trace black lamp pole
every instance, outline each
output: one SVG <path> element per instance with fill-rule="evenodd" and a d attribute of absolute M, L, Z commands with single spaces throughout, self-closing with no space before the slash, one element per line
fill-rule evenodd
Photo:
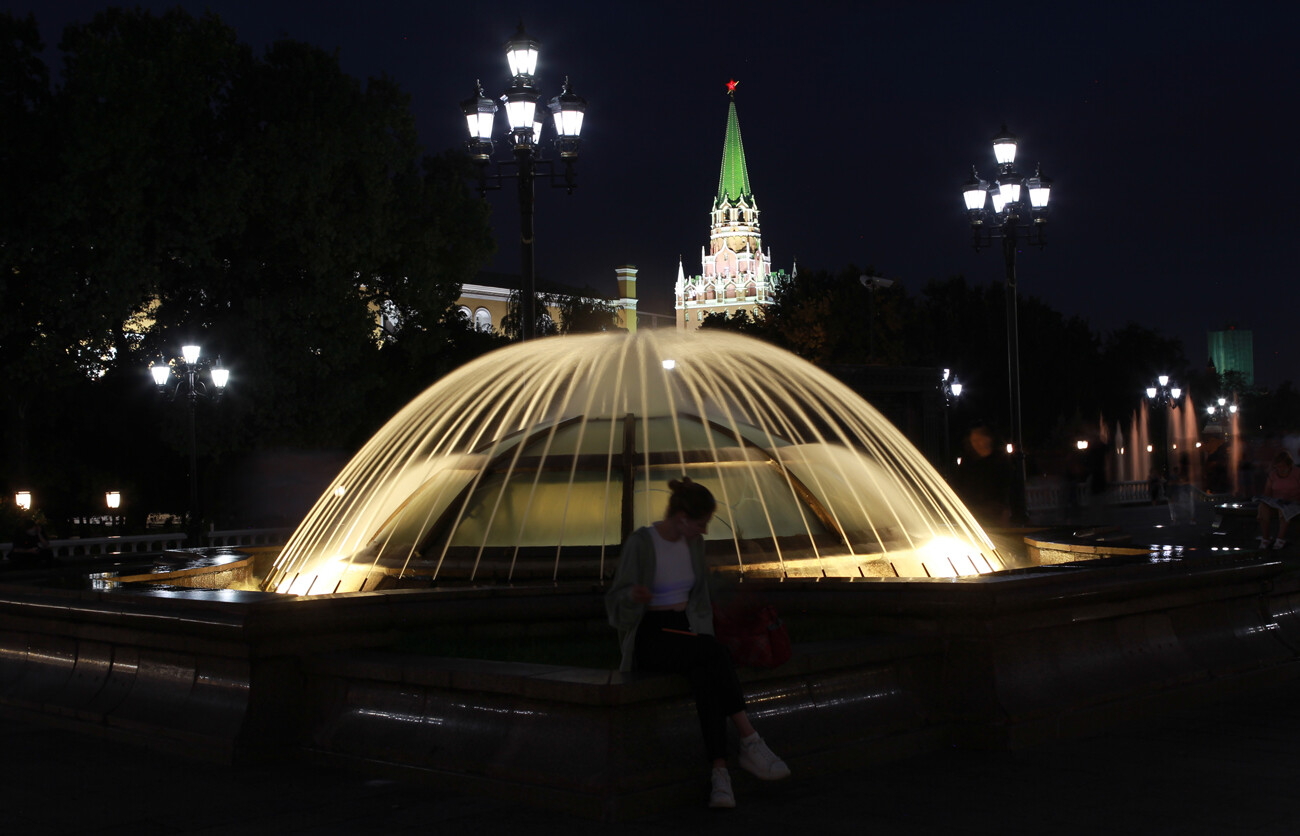
<path fill-rule="evenodd" d="M 995 238 L 1002 241 L 1006 278 L 1008 360 L 1013 464 L 1011 507 L 1011 522 L 1021 524 L 1028 521 L 1026 493 L 1026 458 L 1023 441 L 1018 343 L 1017 285 L 1016 268 L 1018 249 L 1022 240 L 1040 248 L 1045 246 L 1046 213 L 1051 189 L 1050 181 L 1038 171 L 1031 177 L 1023 177 L 1014 167 L 1017 138 L 1004 127 L 993 139 L 997 175 L 992 189 L 973 168 L 972 179 L 963 185 L 963 194 L 973 234 L 973 245 L 976 251 L 990 246 Z"/>
<path fill-rule="evenodd" d="M 187 509 L 187 540 L 194 545 L 198 545 L 200 534 L 198 499 L 197 443 L 196 434 L 196 409 L 198 398 L 207 398 L 215 402 L 220 400 L 228 380 L 228 370 L 223 368 L 219 356 L 213 360 L 200 359 L 200 347 L 196 345 L 183 346 L 181 358 L 170 361 L 163 357 L 158 358 L 150 370 L 159 392 L 173 402 L 184 389 L 186 397 L 189 457 L 189 501 Z"/>
<path fill-rule="evenodd" d="M 1153 413 L 1158 410 L 1160 415 L 1159 421 L 1161 432 L 1161 450 L 1158 460 L 1162 477 L 1167 480 L 1169 475 L 1169 430 L 1168 426 L 1172 410 L 1178 406 L 1183 393 L 1182 389 L 1175 384 L 1171 384 L 1169 376 L 1161 374 L 1154 383 L 1146 389 L 1146 394 L 1153 407 Z"/>
<path fill-rule="evenodd" d="M 508 138 L 513 147 L 513 160 L 493 161 L 493 123 L 498 104 L 485 96 L 481 84 L 476 84 L 475 94 L 461 105 L 468 122 L 469 133 L 468 150 L 478 167 L 479 194 L 500 188 L 504 179 L 516 177 L 520 216 L 521 287 L 520 292 L 521 337 L 526 341 L 535 338 L 537 314 L 534 247 L 535 183 L 539 169 L 554 188 L 564 188 L 571 194 L 576 187 L 574 164 L 577 158 L 586 100 L 572 93 L 566 78 L 561 95 L 552 98 L 546 108 L 539 107 L 540 93 L 535 85 L 535 71 L 540 44 L 526 33 L 521 22 L 517 34 L 506 43 L 507 59 L 513 79 L 511 87 L 500 97 L 506 111 L 509 129 Z M 564 165 L 562 173 L 556 171 L 553 161 L 539 156 L 545 109 L 549 109 L 554 121 L 554 144 Z"/>
<path fill-rule="evenodd" d="M 950 369 L 944 368 L 941 382 L 941 389 L 943 400 L 944 433 L 943 444 L 944 463 L 942 472 L 946 474 L 950 473 L 952 468 L 950 446 L 949 410 L 960 396 L 964 388 Z"/>

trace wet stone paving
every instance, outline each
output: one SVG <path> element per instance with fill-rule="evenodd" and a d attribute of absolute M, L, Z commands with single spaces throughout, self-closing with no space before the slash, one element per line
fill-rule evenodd
<path fill-rule="evenodd" d="M 672 808 L 617 826 L 618 833 L 649 834 L 708 831 L 721 833 L 986 834 L 1292 834 L 1300 832 L 1300 806 L 1294 789 L 1300 777 L 1300 679 L 1130 723 L 1094 737 L 1011 751 L 948 750 L 814 779 L 799 776 L 768 786 L 738 774 L 736 811 L 705 810 L 706 772 L 701 768 L 701 804 Z M 233 767 L 193 761 L 14 717 L 0 717 L 5 834 L 200 834 L 567 833 L 608 832 L 611 826 L 517 804 L 509 798 L 489 799 L 299 762 L 270 763 Z"/>

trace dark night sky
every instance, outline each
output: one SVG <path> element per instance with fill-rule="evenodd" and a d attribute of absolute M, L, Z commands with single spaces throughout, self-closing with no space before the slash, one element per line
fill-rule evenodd
<path fill-rule="evenodd" d="M 1291 91 L 1300 72 L 1292 38 L 1300 15 L 1277 4 L 886 2 L 482 2 L 214 0 L 179 4 L 197 13 L 209 7 L 256 49 L 283 35 L 339 51 L 344 71 L 361 78 L 388 73 L 410 93 L 425 149 L 435 152 L 462 143 L 465 124 L 457 106 L 479 76 L 491 95 L 508 85 L 502 46 L 521 16 L 543 48 L 537 77 L 545 98 L 557 94 L 564 74 L 590 103 L 575 195 L 538 188 L 538 275 L 612 292 L 615 265 L 637 264 L 642 309 L 669 313 L 678 255 L 696 273 L 718 178 L 729 78 L 738 78 L 737 103 L 751 181 L 762 215 L 763 239 L 779 268 L 797 258 L 801 270 L 872 265 L 916 293 L 926 280 L 962 273 L 976 285 L 1003 278 L 999 252 L 973 253 L 958 188 L 975 164 L 987 178 L 993 167 L 990 139 L 1003 123 L 1020 136 L 1022 169 L 1039 162 L 1055 183 L 1049 247 L 1021 255 L 1020 290 L 1105 332 L 1133 320 L 1184 340 L 1189 362 L 1199 367 L 1206 357 L 1205 331 L 1232 325 L 1254 331 L 1257 382 L 1267 385 L 1298 379 L 1300 295 L 1292 243 L 1300 226 Z M 89 20 L 105 3 L 76 0 L 8 3 L 10 11 L 37 13 L 52 61 L 63 24 Z M 500 247 L 492 269 L 517 271 L 517 203 L 508 191 L 490 195 Z M 143 7 L 162 11 L 176 2 L 142 2 Z"/>

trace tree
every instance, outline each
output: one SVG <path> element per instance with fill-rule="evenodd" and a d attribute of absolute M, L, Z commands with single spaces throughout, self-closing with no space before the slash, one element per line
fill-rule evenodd
<path fill-rule="evenodd" d="M 757 336 L 781 346 L 816 364 L 896 364 L 901 361 L 903 348 L 902 334 L 906 318 L 906 296 L 898 286 L 873 289 L 863 282 L 863 273 L 853 265 L 835 274 L 824 271 L 807 272 L 797 277 L 782 275 L 774 278 L 772 303 L 759 307 L 753 316 L 744 311 L 708 314 L 700 327 L 727 329 Z"/>
<path fill-rule="evenodd" d="M 591 333 L 616 330 L 617 324 L 617 309 L 615 305 L 603 299 L 591 288 L 585 286 L 574 293 L 557 295 L 553 302 L 559 314 L 558 330 L 560 334 Z"/>
<path fill-rule="evenodd" d="M 41 277 L 32 268 L 32 254 L 42 228 L 27 199 L 8 199 L 0 207 L 0 348 L 5 360 L 0 366 L 0 387 L 9 397 L 4 422 L 8 430 L 4 435 L 8 443 L 4 452 L 11 462 L 11 475 L 26 479 L 29 457 L 29 411 L 32 398 L 42 384 L 50 381 L 46 370 L 59 356 L 42 331 Z M 34 16 L 19 20 L 8 13 L 0 13 L 0 95 L 0 188 L 6 196 L 32 196 L 42 172 L 49 167 L 46 137 L 50 96 L 49 73 L 39 57 L 44 48 Z"/>
<path fill-rule="evenodd" d="M 224 356 L 234 379 L 219 418 L 199 434 L 207 453 L 271 446 L 350 446 L 391 413 L 390 392 L 411 392 L 485 345 L 449 311 L 462 281 L 475 274 L 492 249 L 486 205 L 466 189 L 460 156 L 421 157 L 408 98 L 390 79 L 358 81 L 341 72 L 336 54 L 284 40 L 256 58 L 215 15 L 111 9 L 66 30 L 60 44 L 65 67 L 60 88 L 51 90 L 35 22 L 0 14 L 5 193 L 23 195 L 0 211 L 0 250 L 5 278 L 0 288 L 0 383 L 13 397 L 38 392 L 26 423 L 40 439 L 6 445 L 7 474 L 27 447 L 40 447 L 42 459 L 61 471 L 93 470 L 112 457 L 84 439 L 110 437 L 132 463 L 151 459 L 159 435 L 177 452 L 185 450 L 183 409 L 150 414 L 146 361 L 191 339 Z M 381 310 L 403 327 L 380 332 Z"/>
<path fill-rule="evenodd" d="M 1115 419 L 1125 418 L 1137 408 L 1143 398 L 1145 389 L 1152 385 L 1159 375 L 1168 374 L 1185 386 L 1187 379 L 1187 363 L 1181 341 L 1163 335 L 1151 328 L 1130 322 L 1118 329 L 1105 335 L 1101 341 L 1097 375 L 1106 385 L 1100 398 L 1100 412 Z"/>

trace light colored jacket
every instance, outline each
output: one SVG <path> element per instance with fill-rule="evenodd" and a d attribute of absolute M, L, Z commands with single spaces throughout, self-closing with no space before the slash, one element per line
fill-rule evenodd
<path fill-rule="evenodd" d="M 630 671 L 633 667 L 636 632 L 647 605 L 633 602 L 631 598 L 632 587 L 639 585 L 649 588 L 653 585 L 656 567 L 654 544 L 649 527 L 643 527 L 633 532 L 623 546 L 615 576 L 604 600 L 609 622 L 618 632 L 622 656 L 620 671 Z M 687 543 L 695 579 L 687 600 L 686 614 L 691 631 L 713 635 L 713 620 L 703 537 L 696 537 Z"/>

